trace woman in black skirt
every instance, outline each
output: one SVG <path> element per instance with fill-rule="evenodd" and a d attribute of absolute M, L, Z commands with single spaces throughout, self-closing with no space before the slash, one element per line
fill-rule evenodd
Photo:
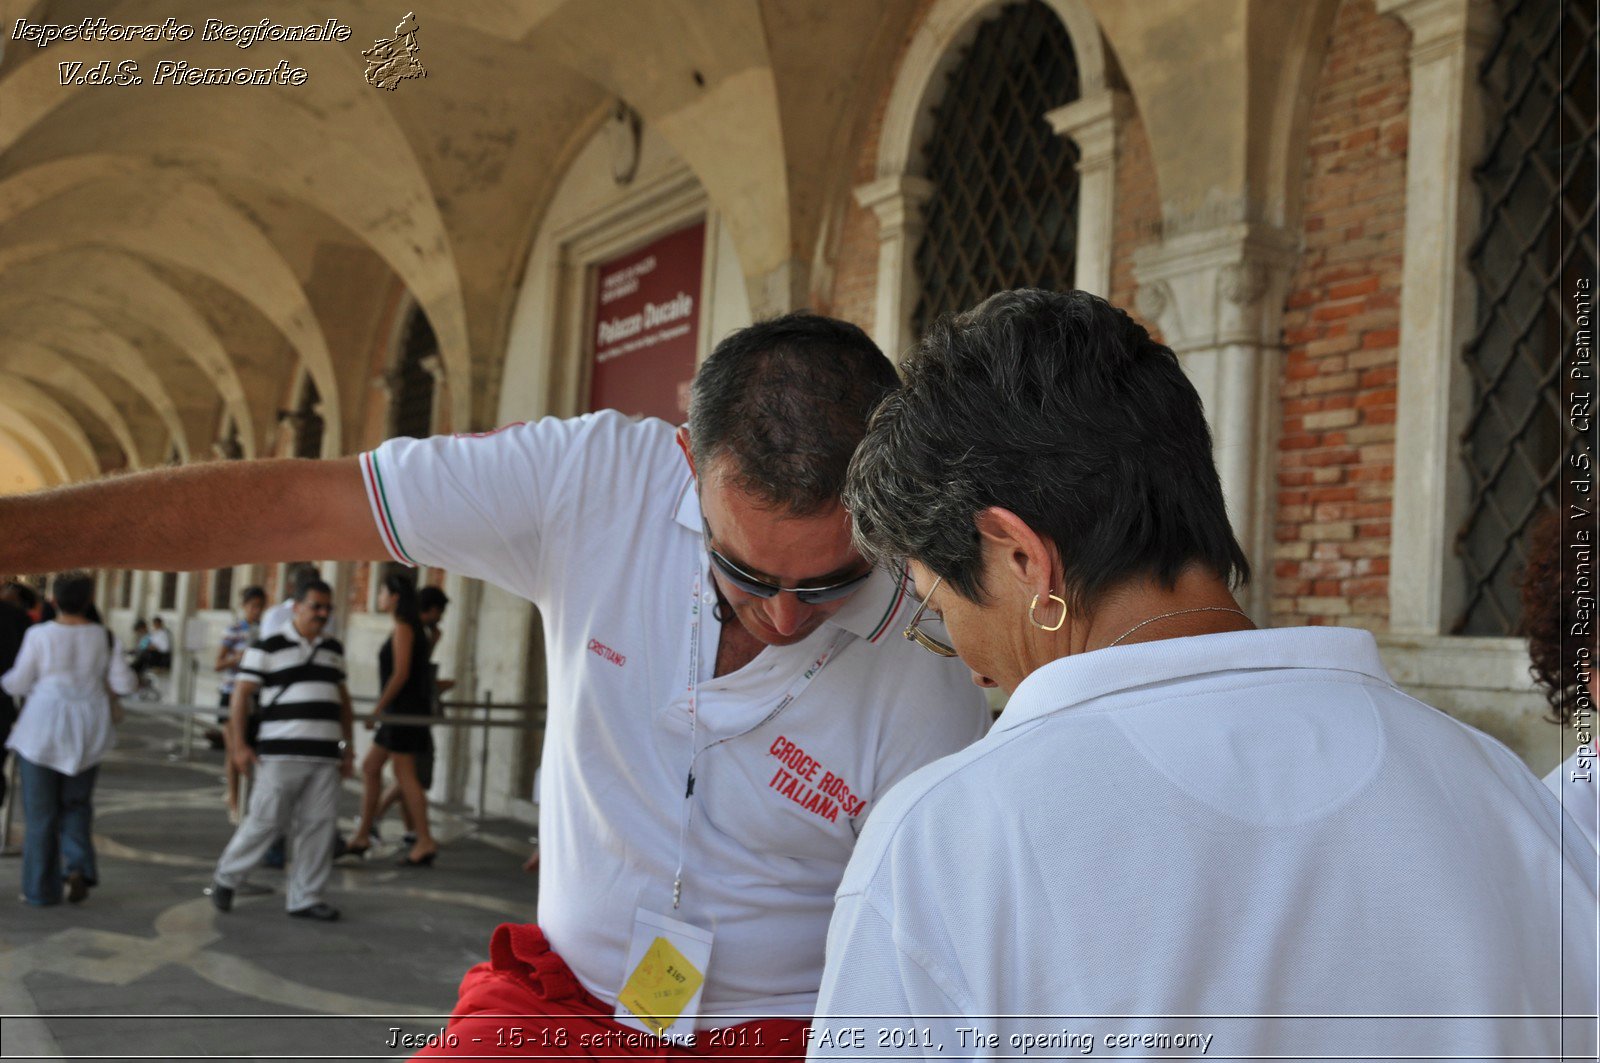
<path fill-rule="evenodd" d="M 384 763 L 392 761 L 402 800 L 415 827 L 416 840 L 409 853 L 398 862 L 403 867 L 432 866 L 438 848 L 428 825 L 427 796 L 417 775 L 417 755 L 430 751 L 432 741 L 429 726 L 385 723 L 378 727 L 374 743 L 363 762 L 362 819 L 345 852 L 358 855 L 370 849 L 370 837 L 382 788 Z M 376 598 L 379 610 L 394 617 L 394 630 L 380 651 L 379 670 L 382 689 L 373 716 L 426 716 L 432 712 L 429 659 L 431 644 L 420 623 L 414 585 L 400 573 L 386 576 Z"/>

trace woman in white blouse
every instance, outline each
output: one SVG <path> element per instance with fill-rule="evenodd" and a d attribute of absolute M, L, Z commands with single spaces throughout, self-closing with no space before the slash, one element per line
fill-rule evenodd
<path fill-rule="evenodd" d="M 80 571 L 58 576 L 51 585 L 57 619 L 28 628 L 14 666 L 0 680 L 0 687 L 17 699 L 26 699 L 6 745 L 18 755 L 27 829 L 22 864 L 23 899 L 32 906 L 59 904 L 64 890 L 68 901 L 81 902 L 98 877 L 91 836 L 92 794 L 99 764 L 115 743 L 111 696 L 133 693 L 139 684 L 116 638 L 93 619 L 93 579 Z"/>

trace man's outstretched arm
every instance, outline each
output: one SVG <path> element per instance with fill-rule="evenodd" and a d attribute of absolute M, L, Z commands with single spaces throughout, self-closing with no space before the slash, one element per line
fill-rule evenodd
<path fill-rule="evenodd" d="M 385 560 L 388 556 L 370 511 L 357 458 L 325 460 L 282 459 L 207 463 L 140 473 L 0 499 L 0 572 L 49 572 L 78 567 L 112 567 L 175 571 L 209 569 L 247 563 L 299 560 Z"/>

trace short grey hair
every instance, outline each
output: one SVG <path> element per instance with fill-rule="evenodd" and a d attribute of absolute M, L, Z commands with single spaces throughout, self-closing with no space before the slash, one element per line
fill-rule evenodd
<path fill-rule="evenodd" d="M 851 463 L 843 499 L 853 517 L 857 547 L 874 560 L 918 560 L 972 601 L 986 601 L 976 514 L 993 505 L 1009 509 L 1055 546 L 1065 568 L 1062 595 L 1076 612 L 1091 609 L 1103 592 L 1135 575 L 1151 575 L 1170 587 L 1185 566 L 1199 562 L 1235 586 L 1248 579 L 1249 567 L 1229 525 L 1201 401 L 1170 349 L 1157 343 L 1127 313 L 1088 293 L 1024 289 L 997 294 L 967 313 L 940 320 L 903 364 L 906 383 L 879 407 Z"/>

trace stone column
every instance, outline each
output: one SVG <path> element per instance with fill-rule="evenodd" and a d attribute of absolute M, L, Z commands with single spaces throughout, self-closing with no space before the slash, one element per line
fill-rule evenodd
<path fill-rule="evenodd" d="M 167 700 L 179 703 L 193 703 L 195 694 L 197 654 L 189 649 L 190 638 L 196 634 L 189 629 L 195 621 L 196 581 L 197 572 L 184 571 L 177 574 L 175 615 L 167 618 L 172 642 L 172 662 L 169 673 L 171 684 Z"/>
<path fill-rule="evenodd" d="M 1262 624 L 1269 616 L 1271 549 L 1275 492 L 1273 457 L 1277 428 L 1277 383 L 1281 353 L 1281 312 L 1290 276 L 1298 255 L 1297 238 L 1261 224 L 1236 223 L 1174 237 L 1135 255 L 1139 311 L 1158 328 L 1200 393 L 1213 437 L 1213 450 L 1230 521 L 1254 571 L 1242 604 Z"/>
<path fill-rule="evenodd" d="M 1442 634 L 1460 611 L 1464 587 L 1455 570 L 1453 539 L 1466 514 L 1467 488 L 1458 455 L 1459 436 L 1471 399 L 1469 378 L 1461 363 L 1461 349 L 1473 332 L 1477 297 L 1466 259 L 1479 217 L 1477 192 L 1470 176 L 1485 137 L 1482 98 L 1475 74 L 1496 25 L 1489 0 L 1378 0 L 1377 11 L 1400 19 L 1412 32 L 1408 147 L 1390 577 L 1390 631 L 1405 634 Z"/>
<path fill-rule="evenodd" d="M 899 175 L 879 179 L 857 187 L 854 192 L 857 203 L 875 213 L 879 226 L 879 262 L 875 309 L 874 338 L 886 355 L 896 361 L 915 338 L 911 319 L 921 292 L 914 256 L 924 230 L 923 208 L 935 188 L 927 179 L 910 175 Z"/>
<path fill-rule="evenodd" d="M 1120 133 L 1133 109 L 1127 93 L 1117 90 L 1106 90 L 1051 111 L 1044 116 L 1056 133 L 1072 141 L 1078 149 L 1078 215 L 1074 285 L 1079 289 L 1106 298 L 1110 295 L 1115 215 L 1115 165 L 1120 145 Z"/>
<path fill-rule="evenodd" d="M 433 390 L 430 405 L 429 432 L 437 434 L 444 430 L 445 415 L 447 407 L 441 400 L 447 393 L 447 375 L 441 357 L 436 353 L 423 358 L 420 362 L 421 367 L 429 374 L 433 382 Z"/>

